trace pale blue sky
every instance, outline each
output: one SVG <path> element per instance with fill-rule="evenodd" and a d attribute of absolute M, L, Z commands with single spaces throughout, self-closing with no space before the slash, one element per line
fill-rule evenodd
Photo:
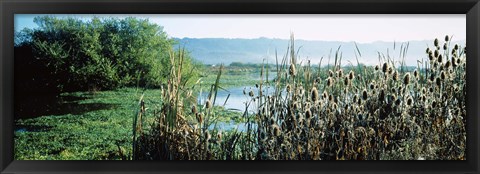
<path fill-rule="evenodd" d="M 416 40 L 430 40 L 434 38 L 442 37 L 446 35 L 454 35 L 454 40 L 464 40 L 466 37 L 466 14 L 398 15 L 327 15 L 323 14 L 311 15 L 294 15 L 290 14 L 286 15 L 210 15 L 188 14 L 155 14 L 151 15 L 95 15 L 101 17 L 118 17 L 135 16 L 141 18 L 148 18 L 151 22 L 156 23 L 164 27 L 169 36 L 181 38 L 185 37 L 196 38 L 257 38 L 262 37 L 288 39 L 292 31 L 297 39 L 335 41 L 354 41 L 362 43 L 378 41 L 385 41 L 390 42 L 394 41 L 401 42 Z M 17 31 L 27 27 L 32 28 L 37 26 L 33 22 L 33 18 L 39 14 L 17 14 L 15 17 L 15 30 Z M 57 15 L 61 17 L 70 16 L 88 19 L 94 15 Z"/>

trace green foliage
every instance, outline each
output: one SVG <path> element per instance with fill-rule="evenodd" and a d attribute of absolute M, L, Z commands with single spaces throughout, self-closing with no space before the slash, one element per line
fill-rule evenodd
<path fill-rule="evenodd" d="M 169 54 L 167 50 L 171 49 L 174 41 L 168 37 L 161 26 L 151 23 L 146 19 L 140 19 L 129 17 L 124 19 L 112 18 L 103 19 L 95 17 L 90 20 L 84 20 L 73 18 L 58 18 L 47 16 L 34 18 L 34 22 L 39 25 L 39 29 L 29 30 L 23 30 L 16 35 L 17 46 L 25 46 L 31 48 L 32 57 L 29 61 L 36 61 L 48 69 L 47 83 L 51 84 L 60 91 L 99 90 L 112 89 L 127 86 L 160 87 L 168 76 L 170 63 L 168 59 Z M 195 76 L 191 58 L 187 56 L 185 73 L 190 70 L 185 77 Z"/>

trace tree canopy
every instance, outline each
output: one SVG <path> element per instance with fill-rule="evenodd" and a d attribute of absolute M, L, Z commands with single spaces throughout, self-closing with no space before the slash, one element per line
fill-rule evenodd
<path fill-rule="evenodd" d="M 56 91 L 70 91 L 103 90 L 126 86 L 157 87 L 162 86 L 170 72 L 171 63 L 168 58 L 172 52 L 175 41 L 169 38 L 163 27 L 150 22 L 146 19 L 141 19 L 129 17 L 123 19 L 115 18 L 103 18 L 93 17 L 90 21 L 76 18 L 60 18 L 49 16 L 35 17 L 34 21 L 39 27 L 35 29 L 25 29 L 15 34 L 15 58 L 16 62 L 15 73 L 19 78 L 14 79 L 26 87 L 33 85 L 48 88 L 52 88 Z M 185 79 L 195 75 L 192 57 L 186 56 L 184 64 Z"/>

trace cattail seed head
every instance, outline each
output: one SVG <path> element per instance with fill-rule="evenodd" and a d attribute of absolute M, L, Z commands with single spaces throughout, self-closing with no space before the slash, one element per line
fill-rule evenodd
<path fill-rule="evenodd" d="M 442 80 L 445 80 L 446 76 L 445 72 L 443 71 L 442 71 L 440 76 Z"/>
<path fill-rule="evenodd" d="M 290 93 L 291 92 L 291 88 L 290 84 L 287 84 L 286 87 L 287 92 Z"/>
<path fill-rule="evenodd" d="M 411 106 L 413 104 L 413 100 L 411 96 L 409 96 L 407 100 L 407 106 Z"/>
<path fill-rule="evenodd" d="M 196 116 L 197 122 L 201 124 L 203 123 L 203 114 L 201 113 L 197 113 Z"/>
<path fill-rule="evenodd" d="M 333 77 L 334 75 L 333 71 L 331 70 L 329 70 L 329 77 Z"/>
<path fill-rule="evenodd" d="M 406 73 L 404 77 L 404 85 L 408 85 L 410 81 L 410 74 L 408 73 Z"/>
<path fill-rule="evenodd" d="M 344 77 L 343 76 L 343 69 L 339 69 L 341 70 L 338 70 L 338 78 Z"/>
<path fill-rule="evenodd" d="M 388 63 L 384 63 L 382 67 L 382 71 L 385 73 L 387 73 L 388 69 L 389 68 Z"/>
<path fill-rule="evenodd" d="M 249 92 L 249 96 L 252 97 L 254 96 L 254 94 L 253 90 L 250 90 Z"/>
<path fill-rule="evenodd" d="M 349 73 L 349 79 L 352 80 L 355 78 L 355 74 L 354 71 L 351 70 Z"/>
<path fill-rule="evenodd" d="M 349 77 L 345 77 L 344 80 L 344 85 L 347 86 L 349 85 L 350 81 Z"/>
<path fill-rule="evenodd" d="M 448 46 L 447 48 L 447 43 L 444 43 L 443 48 L 445 50 L 447 50 Z"/>
<path fill-rule="evenodd" d="M 393 79 L 395 81 L 399 80 L 398 79 L 398 71 L 394 71 L 393 76 L 392 80 Z"/>
<path fill-rule="evenodd" d="M 431 74 L 429 79 L 432 83 L 435 79 L 435 75 L 433 74 Z"/>
<path fill-rule="evenodd" d="M 294 64 L 291 64 L 289 69 L 289 73 L 291 76 L 295 76 L 296 74 L 296 69 Z"/>
<path fill-rule="evenodd" d="M 445 41 L 448 42 L 449 40 L 449 36 L 447 34 L 445 37 Z"/>
<path fill-rule="evenodd" d="M 434 53 L 434 57 L 438 57 L 440 54 L 438 50 L 435 50 Z"/>
<path fill-rule="evenodd" d="M 332 86 L 333 82 L 332 78 L 330 77 L 328 78 L 327 79 L 327 85 L 328 87 Z"/>
<path fill-rule="evenodd" d="M 310 119 L 312 117 L 312 113 L 310 109 L 307 109 L 305 113 L 305 115 L 306 119 Z"/>
<path fill-rule="evenodd" d="M 418 78 L 418 70 L 416 68 L 413 73 L 414 77 L 417 78 Z"/>
<path fill-rule="evenodd" d="M 322 95 L 322 98 L 325 99 L 329 96 L 328 95 L 327 91 L 324 91 Z"/>
<path fill-rule="evenodd" d="M 367 91 L 364 89 L 362 93 L 362 96 L 363 100 L 367 100 L 368 98 Z"/>
<path fill-rule="evenodd" d="M 458 50 L 459 49 L 459 45 L 457 44 L 455 44 L 454 49 L 454 50 Z"/>
<path fill-rule="evenodd" d="M 212 107 L 212 104 L 210 100 L 209 99 L 206 101 L 206 105 L 205 105 L 207 109 L 208 109 Z"/>
<path fill-rule="evenodd" d="M 197 109 L 195 105 L 193 105 L 191 109 L 191 111 L 193 114 L 197 114 Z"/>
<path fill-rule="evenodd" d="M 369 87 L 370 87 L 371 90 L 374 90 L 375 89 L 375 85 L 374 82 L 371 82 Z"/>
<path fill-rule="evenodd" d="M 438 47 L 439 43 L 439 40 L 436 38 L 434 41 L 434 46 Z"/>
<path fill-rule="evenodd" d="M 426 54 L 428 54 L 430 52 L 430 48 L 427 48 L 426 50 Z"/>
<path fill-rule="evenodd" d="M 442 63 L 443 59 L 443 56 L 441 55 L 439 55 L 437 61 L 439 62 L 437 63 Z"/>
<path fill-rule="evenodd" d="M 441 85 L 441 79 L 442 78 L 438 77 L 436 79 L 436 85 L 439 86 Z"/>
<path fill-rule="evenodd" d="M 316 102 L 319 98 L 318 90 L 315 88 L 317 87 L 313 87 L 311 91 L 311 95 L 313 103 L 314 102 Z"/>
<path fill-rule="evenodd" d="M 375 67 L 375 71 L 378 71 L 379 69 L 379 65 L 376 65 Z"/>

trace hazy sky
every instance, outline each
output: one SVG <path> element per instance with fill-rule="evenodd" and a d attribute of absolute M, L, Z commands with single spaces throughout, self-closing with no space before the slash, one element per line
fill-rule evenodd
<path fill-rule="evenodd" d="M 172 37 L 209 38 L 257 38 L 262 37 L 288 39 L 290 35 L 290 31 L 294 33 L 296 39 L 333 41 L 354 41 L 362 43 L 366 43 L 376 41 L 386 41 L 390 42 L 394 41 L 429 40 L 447 35 L 454 35 L 455 40 L 462 40 L 466 38 L 466 14 L 414 15 L 326 15 L 322 14 L 314 15 L 225 15 L 170 14 L 168 15 L 160 14 L 153 15 L 128 15 L 143 18 L 147 18 L 152 22 L 164 26 L 164 30 Z M 26 27 L 33 28 L 37 25 L 32 21 L 36 14 L 20 15 L 15 15 L 15 30 L 18 31 Z M 83 18 L 88 20 L 92 15 L 57 15 L 61 17 L 69 16 Z M 101 17 L 125 17 L 126 15 L 94 15 Z"/>

